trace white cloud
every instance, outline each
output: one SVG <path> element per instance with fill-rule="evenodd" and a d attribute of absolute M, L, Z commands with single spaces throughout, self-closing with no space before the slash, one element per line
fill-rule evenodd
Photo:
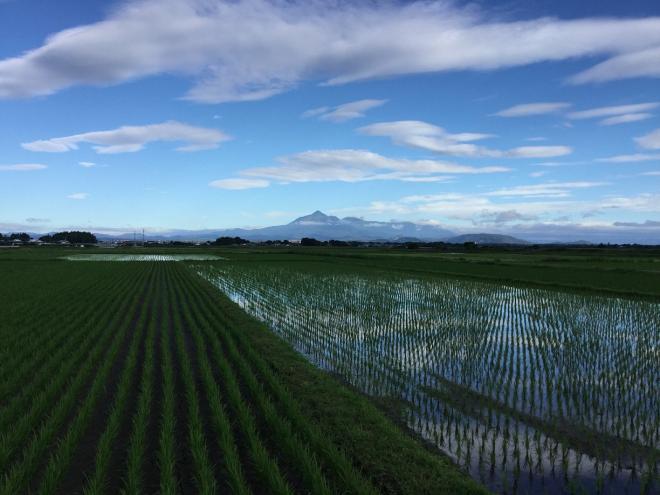
<path fill-rule="evenodd" d="M 635 138 L 635 141 L 642 147 L 648 149 L 660 149 L 660 128 L 659 128 L 643 136 Z"/>
<path fill-rule="evenodd" d="M 645 176 L 660 176 L 660 170 L 656 170 L 658 171 L 651 171 L 640 174 L 640 175 Z"/>
<path fill-rule="evenodd" d="M 321 106 L 323 107 L 319 107 L 311 109 L 310 109 L 302 113 L 300 117 L 303 118 L 307 118 L 316 117 L 328 112 L 331 111 L 331 107 L 325 106 Z"/>
<path fill-rule="evenodd" d="M 121 4 L 105 20 L 64 30 L 47 38 L 41 47 L 0 61 L 0 97 L 12 98 L 51 94 L 71 86 L 116 84 L 158 74 L 176 74 L 195 79 L 185 98 L 200 102 L 244 101 L 262 99 L 287 90 L 304 80 L 321 80 L 333 84 L 407 74 L 465 70 L 495 70 L 541 62 L 600 57 L 606 60 L 572 78 L 575 83 L 644 76 L 660 76 L 660 17 L 623 19 L 591 18 L 568 20 L 548 18 L 514 21 L 492 15 L 472 5 L 463 8 L 450 1 L 401 3 L 397 2 L 348 2 L 240 0 L 225 3 L 217 0 L 135 0 Z"/>
<path fill-rule="evenodd" d="M 630 114 L 624 114 L 607 118 L 600 121 L 599 124 L 608 126 L 640 121 L 648 119 L 654 116 L 653 114 L 647 113 L 632 113 Z"/>
<path fill-rule="evenodd" d="M 73 193 L 67 196 L 68 199 L 77 200 L 83 200 L 87 199 L 90 195 L 89 193 L 83 192 L 79 192 L 77 193 Z"/>
<path fill-rule="evenodd" d="M 239 190 L 268 187 L 270 185 L 269 181 L 261 179 L 233 178 L 228 179 L 216 180 L 209 183 L 209 186 L 216 188 L 232 190 Z"/>
<path fill-rule="evenodd" d="M 504 151 L 492 150 L 488 150 L 495 155 L 489 155 L 491 156 L 499 156 L 515 158 L 546 158 L 564 156 L 572 153 L 572 148 L 567 146 L 525 146 L 523 147 L 519 147 Z"/>
<path fill-rule="evenodd" d="M 625 227 L 629 227 L 652 228 L 660 228 L 660 221 L 647 220 L 641 223 L 639 222 L 614 222 L 613 226 Z"/>
<path fill-rule="evenodd" d="M 568 113 L 567 116 L 570 119 L 587 119 L 605 117 L 622 115 L 627 114 L 633 114 L 646 112 L 654 109 L 660 106 L 660 102 L 646 102 L 646 103 L 601 107 Z"/>
<path fill-rule="evenodd" d="M 141 126 L 124 126 L 111 130 L 90 132 L 68 136 L 30 142 L 21 144 L 23 148 L 30 151 L 47 152 L 65 152 L 78 149 L 79 143 L 91 143 L 98 154 L 105 154 L 135 152 L 143 149 L 147 143 L 159 141 L 176 141 L 186 143 L 176 149 L 180 151 L 193 151 L 217 148 L 221 142 L 232 139 L 219 130 L 192 126 L 175 121 L 168 121 L 164 123 Z"/>
<path fill-rule="evenodd" d="M 389 158 L 366 150 L 339 149 L 341 150 L 315 150 L 282 157 L 277 160 L 280 164 L 273 166 L 249 168 L 238 173 L 244 178 L 231 178 L 212 182 L 211 186 L 240 189 L 251 187 L 266 187 L 271 182 L 287 183 L 340 181 L 345 182 L 356 182 L 378 180 L 395 180 L 409 182 L 445 182 L 451 179 L 453 175 L 466 174 L 484 174 L 505 172 L 510 169 L 498 166 L 476 167 L 434 160 L 414 160 Z"/>
<path fill-rule="evenodd" d="M 608 157 L 595 160 L 599 162 L 616 163 L 627 163 L 642 162 L 647 161 L 660 160 L 660 154 L 656 154 L 636 153 L 637 154 L 619 155 Z"/>
<path fill-rule="evenodd" d="M 84 161 L 78 162 L 78 164 L 84 168 L 92 168 L 97 166 L 96 163 L 92 162 Z"/>
<path fill-rule="evenodd" d="M 519 104 L 495 113 L 494 115 L 502 117 L 521 117 L 545 114 L 549 114 L 561 112 L 571 106 L 571 103 L 561 102 L 540 102 L 536 103 Z"/>
<path fill-rule="evenodd" d="M 610 59 L 580 73 L 571 78 L 570 82 L 577 84 L 601 82 L 639 77 L 660 77 L 660 45 L 654 47 L 635 51 L 610 58 Z"/>
<path fill-rule="evenodd" d="M 492 134 L 474 133 L 466 133 L 450 134 L 442 128 L 422 121 L 394 121 L 373 124 L 360 128 L 359 132 L 367 135 L 388 137 L 396 144 L 426 150 L 445 155 L 470 157 L 513 158 L 530 158 L 553 157 L 566 155 L 572 153 L 572 148 L 565 146 L 527 146 L 519 147 L 508 150 L 496 150 L 473 144 L 472 142 L 492 137 Z"/>
<path fill-rule="evenodd" d="M 309 110 L 303 113 L 301 117 L 306 118 L 318 116 L 321 120 L 326 120 L 331 122 L 338 123 L 343 122 L 357 118 L 364 117 L 367 110 L 381 106 L 387 102 L 387 100 L 369 99 L 364 99 L 332 107 L 325 106 Z"/>
<path fill-rule="evenodd" d="M 492 212 L 486 211 L 479 216 L 479 221 L 485 223 L 499 224 L 504 224 L 516 221 L 531 221 L 539 218 L 535 215 L 526 215 L 521 213 L 516 210 L 505 210 L 503 211 Z"/>
<path fill-rule="evenodd" d="M 648 215 L 657 215 L 660 211 L 660 194 L 650 194 L 646 193 L 629 196 L 605 196 L 590 200 L 582 200 L 573 198 L 542 196 L 529 198 L 521 196 L 508 197 L 497 194 L 499 190 L 469 194 L 452 192 L 439 194 L 406 196 L 394 201 L 374 201 L 365 207 L 344 208 L 345 213 L 357 215 L 396 215 L 402 217 L 431 217 L 436 221 L 451 224 L 450 228 L 496 228 L 505 227 L 513 229 L 520 233 L 532 229 L 548 236 L 553 236 L 552 228 L 558 222 L 576 227 L 574 233 L 579 236 L 585 234 L 590 227 L 613 226 L 612 221 L 600 220 L 587 223 L 582 219 L 599 215 L 618 215 L 644 213 Z M 574 182 L 568 189 L 576 189 Z M 554 239 L 546 238 L 548 242 Z"/>
<path fill-rule="evenodd" d="M 26 164 L 18 164 L 4 165 L 0 165 L 0 172 L 26 172 L 33 171 L 42 170 L 47 168 L 47 166 L 42 164 L 35 164 L 30 163 Z"/>
<path fill-rule="evenodd" d="M 487 196 L 498 196 L 511 197 L 515 196 L 534 197 L 565 197 L 570 196 L 570 191 L 574 189 L 580 189 L 591 188 L 606 185 L 602 182 L 593 182 L 584 181 L 580 182 L 551 182 L 540 184 L 524 185 L 501 189 L 486 193 Z"/>

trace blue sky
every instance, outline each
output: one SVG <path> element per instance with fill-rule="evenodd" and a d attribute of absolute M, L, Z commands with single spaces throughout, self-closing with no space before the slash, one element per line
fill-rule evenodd
<path fill-rule="evenodd" d="M 0 230 L 48 231 L 73 227 L 105 231 L 192 229 L 278 224 L 318 209 L 337 215 L 436 223 L 460 232 L 485 231 L 523 234 L 556 231 L 558 237 L 581 238 L 597 231 L 623 241 L 638 232 L 660 243 L 660 6 L 656 1 L 600 2 L 549 1 L 384 3 L 181 0 L 106 2 L 0 0 Z"/>

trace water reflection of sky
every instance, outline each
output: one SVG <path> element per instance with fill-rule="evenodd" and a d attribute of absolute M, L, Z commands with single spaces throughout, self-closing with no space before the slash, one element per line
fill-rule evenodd
<path fill-rule="evenodd" d="M 660 304 L 453 280 L 424 280 L 312 274 L 275 269 L 244 270 L 228 265 L 218 268 L 198 267 L 199 272 L 250 313 L 266 322 L 318 367 L 339 373 L 366 394 L 395 396 L 408 402 L 408 425 L 457 460 L 473 475 L 495 490 L 535 490 L 542 486 L 560 491 L 567 489 L 567 480 L 576 480 L 592 493 L 605 483 L 611 493 L 639 490 L 647 466 L 643 459 L 626 460 L 635 475 L 615 460 L 590 458 L 522 422 L 490 409 L 477 417 L 467 415 L 426 391 L 443 389 L 443 379 L 514 409 L 550 422 L 560 415 L 563 420 L 608 433 L 613 429 L 629 440 L 658 447 L 657 425 L 660 408 L 657 386 L 660 381 L 657 351 L 660 338 Z M 490 466 L 488 480 L 483 477 L 484 466 L 492 456 L 496 450 L 497 470 Z M 494 414 L 508 429 L 484 422 Z M 528 473 L 522 477 L 521 458 L 529 465 Z M 632 428 L 620 426 L 634 416 Z M 553 441 L 561 455 L 548 448 Z"/>

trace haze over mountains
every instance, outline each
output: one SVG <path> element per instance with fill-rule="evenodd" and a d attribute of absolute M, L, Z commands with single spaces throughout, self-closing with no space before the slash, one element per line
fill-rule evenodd
<path fill-rule="evenodd" d="M 146 228 L 145 239 L 151 241 L 193 241 L 197 242 L 212 241 L 222 236 L 243 238 L 251 241 L 286 240 L 297 240 L 307 237 L 324 240 L 387 242 L 412 242 L 416 241 L 457 243 L 474 242 L 481 244 L 594 244 L 603 243 L 660 245 L 657 226 L 660 222 L 647 222 L 643 224 L 619 224 L 615 228 L 598 226 L 586 227 L 567 224 L 548 225 L 544 224 L 531 225 L 494 226 L 490 229 L 464 229 L 453 231 L 435 224 L 406 221 L 377 221 L 354 217 L 339 218 L 317 210 L 311 214 L 300 217 L 286 224 L 257 228 L 200 229 L 196 230 L 184 229 L 155 230 Z M 77 226 L 70 226 L 58 230 L 84 230 L 93 232 L 99 240 L 105 241 L 141 239 L 142 235 L 141 229 L 121 231 L 111 229 Z M 35 239 L 48 232 L 44 230 L 38 233 L 25 229 Z M 10 226 L 6 231 L 18 231 Z"/>
<path fill-rule="evenodd" d="M 455 232 L 436 225 L 415 223 L 406 221 L 372 221 L 354 217 L 341 218 L 325 214 L 318 210 L 311 214 L 300 217 L 287 224 L 252 229 L 242 228 L 190 231 L 180 230 L 159 234 L 146 234 L 148 240 L 214 240 L 220 236 L 239 237 L 253 241 L 282 240 L 296 240 L 306 237 L 322 240 L 399 242 L 414 241 L 441 241 L 461 243 L 471 241 L 480 243 L 499 244 L 524 244 L 528 242 L 511 236 L 495 234 L 466 234 L 458 236 Z M 132 232 L 116 236 L 98 234 L 99 239 L 132 238 Z"/>

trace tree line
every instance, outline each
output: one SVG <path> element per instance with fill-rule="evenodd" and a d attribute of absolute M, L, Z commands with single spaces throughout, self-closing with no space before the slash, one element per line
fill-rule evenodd
<path fill-rule="evenodd" d="M 48 234 L 40 237 L 39 240 L 46 243 L 59 243 L 63 241 L 73 244 L 96 244 L 98 241 L 95 235 L 89 232 L 79 231 L 64 231 L 51 234 Z"/>
<path fill-rule="evenodd" d="M 31 238 L 29 234 L 25 233 L 12 233 L 4 234 L 0 233 L 0 244 L 8 244 L 14 241 L 29 242 Z"/>
<path fill-rule="evenodd" d="M 73 244 L 96 244 L 98 241 L 95 235 L 89 232 L 79 231 L 64 231 L 44 235 L 38 238 L 39 240 L 45 243 L 54 243 L 67 242 Z M 0 233 L 0 244 L 11 244 L 17 241 L 24 243 L 30 242 L 33 238 L 27 233 L 21 232 L 19 233 L 10 233 L 4 234 Z"/>

